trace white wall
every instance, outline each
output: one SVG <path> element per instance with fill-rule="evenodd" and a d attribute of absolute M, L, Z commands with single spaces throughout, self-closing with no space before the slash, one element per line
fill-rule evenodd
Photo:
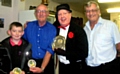
<path fill-rule="evenodd" d="M 110 20 L 111 20 L 116 23 L 119 29 L 120 32 L 120 13 L 110 13 Z"/>
<path fill-rule="evenodd" d="M 40 2 L 43 0 L 25 0 L 25 10 L 28 10 L 29 8 L 29 6 L 36 6 L 42 3 Z"/>
<path fill-rule="evenodd" d="M 8 28 L 8 26 L 12 20 L 11 21 L 12 17 L 13 14 L 12 13 L 12 8 L 10 7 L 1 6 L 1 1 L 0 3 L 0 18 L 4 18 L 4 28 L 0 28 L 0 41 L 6 37 L 7 37 L 7 35 L 6 31 Z"/>

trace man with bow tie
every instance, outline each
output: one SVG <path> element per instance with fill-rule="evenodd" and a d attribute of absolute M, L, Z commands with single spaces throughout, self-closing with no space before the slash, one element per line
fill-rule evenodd
<path fill-rule="evenodd" d="M 60 36 L 58 35 L 65 37 L 65 48 L 63 49 L 59 48 L 55 48 L 53 49 L 57 55 L 59 62 L 59 74 L 67 74 L 68 72 L 72 74 L 81 74 L 82 72 L 82 63 L 84 60 L 88 55 L 88 44 L 86 34 L 84 30 L 80 26 L 75 24 L 71 19 L 72 14 L 72 10 L 70 10 L 70 8 L 68 4 L 60 4 L 62 5 L 58 5 L 56 8 L 56 22 L 55 20 L 54 24 L 57 30 L 57 36 Z"/>

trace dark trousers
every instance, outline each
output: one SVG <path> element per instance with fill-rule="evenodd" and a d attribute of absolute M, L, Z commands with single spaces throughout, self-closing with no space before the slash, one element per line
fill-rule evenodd
<path fill-rule="evenodd" d="M 32 73 L 32 72 L 29 74 L 54 74 L 54 60 L 55 59 L 51 58 L 43 73 Z M 35 66 L 40 67 L 41 66 L 43 59 L 33 59 L 36 61 L 37 65 Z"/>
<path fill-rule="evenodd" d="M 82 70 L 80 61 L 79 63 L 64 64 L 60 62 L 59 63 L 59 74 L 69 74 L 67 73 L 74 74 L 82 74 L 82 71 L 81 73 Z"/>
<path fill-rule="evenodd" d="M 89 74 L 87 73 L 92 74 L 117 74 L 119 69 L 119 63 L 120 63 L 118 59 L 118 58 L 117 58 L 112 61 L 104 64 L 100 64 L 102 65 L 96 67 L 92 67 L 85 65 L 84 65 L 83 69 L 85 74 Z"/>

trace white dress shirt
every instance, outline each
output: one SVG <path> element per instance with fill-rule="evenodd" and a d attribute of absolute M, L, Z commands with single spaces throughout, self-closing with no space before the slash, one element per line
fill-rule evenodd
<path fill-rule="evenodd" d="M 84 28 L 85 31 L 87 35 L 89 45 L 88 49 L 89 47 L 89 51 L 87 59 L 86 58 L 87 65 L 95 67 L 93 66 L 100 66 L 98 65 L 103 64 L 111 61 L 115 59 L 116 58 L 117 50 L 116 52 L 117 48 L 116 50 L 116 44 L 120 42 L 120 34 L 117 26 L 114 22 L 107 20 L 103 19 L 100 17 L 97 24 L 96 24 L 92 30 L 91 30 L 89 21 L 87 22 L 85 27 Z"/>
<path fill-rule="evenodd" d="M 60 29 L 59 35 L 66 37 L 64 38 L 66 39 L 69 27 L 69 25 L 65 27 L 67 29 L 65 30 L 61 28 Z M 60 61 L 61 62 L 65 64 L 69 64 L 70 62 L 71 61 L 67 60 L 65 56 L 59 55 L 58 56 L 58 57 Z M 64 50 L 65 50 L 65 49 L 64 48 Z"/>

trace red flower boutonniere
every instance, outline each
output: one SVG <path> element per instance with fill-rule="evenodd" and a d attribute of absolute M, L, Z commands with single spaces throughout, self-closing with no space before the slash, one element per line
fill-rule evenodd
<path fill-rule="evenodd" d="M 69 38 L 73 38 L 74 37 L 74 33 L 73 32 L 69 32 L 68 35 Z"/>

